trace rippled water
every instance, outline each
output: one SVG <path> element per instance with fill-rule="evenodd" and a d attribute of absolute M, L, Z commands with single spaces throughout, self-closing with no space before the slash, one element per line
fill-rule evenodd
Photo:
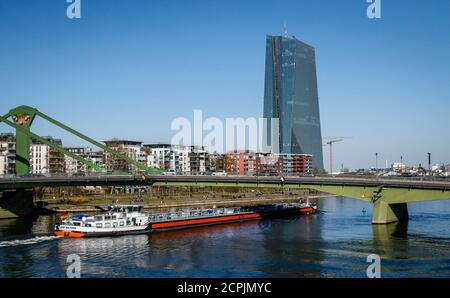
<path fill-rule="evenodd" d="M 371 208 L 370 204 L 346 198 L 331 197 L 317 201 L 321 213 L 315 215 L 275 219 L 197 228 L 186 230 L 110 238 L 69 239 L 50 236 L 55 219 L 51 216 L 42 216 L 36 219 L 0 220 L 0 277 L 66 277 L 67 257 L 72 254 L 78 254 L 81 259 L 81 277 L 365 277 L 367 256 L 374 253 L 381 255 L 382 277 L 450 277 L 450 201 L 443 201 L 409 204 L 410 217 L 409 224 L 371 225 Z"/>

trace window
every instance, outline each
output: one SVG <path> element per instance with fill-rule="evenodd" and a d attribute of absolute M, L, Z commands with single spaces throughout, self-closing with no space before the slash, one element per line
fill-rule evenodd
<path fill-rule="evenodd" d="M 101 223 L 96 223 L 96 228 L 102 228 L 103 226 L 103 224 Z"/>
<path fill-rule="evenodd" d="M 110 228 L 111 227 L 111 223 L 105 223 L 105 228 Z"/>

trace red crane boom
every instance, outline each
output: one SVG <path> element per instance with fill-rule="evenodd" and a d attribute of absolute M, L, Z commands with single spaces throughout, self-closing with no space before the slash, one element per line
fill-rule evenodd
<path fill-rule="evenodd" d="M 339 142 L 343 141 L 346 139 L 350 139 L 350 137 L 325 137 L 327 138 L 323 138 L 323 140 L 328 140 L 324 146 L 329 145 L 330 149 L 330 175 L 333 175 L 333 170 L 332 172 L 333 164 L 333 144 Z"/>

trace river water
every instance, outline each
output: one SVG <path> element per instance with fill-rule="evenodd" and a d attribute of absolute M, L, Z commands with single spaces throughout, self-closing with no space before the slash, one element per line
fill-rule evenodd
<path fill-rule="evenodd" d="M 41 216 L 35 219 L 0 220 L 0 277 L 66 277 L 69 255 L 77 254 L 81 261 L 81 277 L 366 277 L 367 255 L 378 254 L 381 259 L 381 277 L 450 277 L 450 201 L 440 201 L 409 204 L 410 219 L 407 224 L 395 224 L 375 226 L 371 224 L 371 204 L 347 198 L 331 197 L 317 201 L 320 214 L 222 225 L 141 235 L 106 238 L 71 239 L 51 236 L 55 216 Z"/>

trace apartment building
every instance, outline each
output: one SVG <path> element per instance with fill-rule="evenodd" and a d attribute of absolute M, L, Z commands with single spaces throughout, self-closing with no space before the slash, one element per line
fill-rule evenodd
<path fill-rule="evenodd" d="M 187 175 L 195 175 L 202 174 L 209 171 L 210 165 L 209 154 L 204 147 L 200 146 L 185 146 L 175 145 L 177 146 L 172 146 L 173 154 L 171 161 L 171 170 L 178 174 Z"/>
<path fill-rule="evenodd" d="M 11 175 L 15 174 L 15 156 L 16 152 L 15 148 L 16 144 L 15 135 L 11 133 L 2 133 L 0 136 L 0 175 Z"/>
<path fill-rule="evenodd" d="M 307 174 L 313 174 L 313 156 L 309 154 L 278 154 L 281 161 L 282 167 L 282 171 L 283 175 L 290 176 L 295 176 Z"/>
<path fill-rule="evenodd" d="M 67 147 L 66 150 L 83 158 L 99 166 L 103 166 L 104 162 L 103 160 L 104 156 L 103 152 L 96 152 L 91 149 L 93 148 L 81 147 Z M 69 156 L 65 156 L 65 169 L 66 173 L 71 175 L 79 173 L 95 173 L 95 170 L 81 162 L 78 161 Z"/>
<path fill-rule="evenodd" d="M 31 173 L 35 174 L 56 173 L 65 173 L 65 159 L 63 154 L 53 149 L 49 146 L 33 139 L 30 145 L 30 169 Z M 43 138 L 62 147 L 62 143 L 61 139 L 58 139 L 48 136 Z"/>
<path fill-rule="evenodd" d="M 278 174 L 289 176 L 295 176 L 313 173 L 313 159 L 312 155 L 306 154 L 281 154 L 261 153 L 257 153 L 250 151 L 233 151 L 225 154 L 228 160 L 227 168 L 227 172 L 231 174 L 242 175 L 248 175 L 261 174 L 265 175 Z"/>
<path fill-rule="evenodd" d="M 147 160 L 147 166 L 149 167 L 161 169 L 165 171 L 169 171 L 173 169 L 172 162 L 173 157 L 174 159 L 174 153 L 170 144 L 143 144 L 143 149 L 146 154 Z"/>
<path fill-rule="evenodd" d="M 124 140 L 112 139 L 114 140 L 105 141 L 106 146 L 123 154 L 130 158 L 139 162 L 143 164 L 147 164 L 147 155 L 144 149 L 143 150 L 142 142 L 136 141 Z M 129 173 L 142 172 L 142 170 L 138 168 L 134 165 L 109 153 L 110 152 L 104 152 L 104 159 L 106 168 L 108 172 L 112 172 L 116 171 Z"/>
<path fill-rule="evenodd" d="M 255 152 L 246 150 L 247 151 L 239 151 L 230 151 L 225 154 L 228 160 L 227 168 L 227 172 L 231 174 L 242 175 L 251 175 L 256 173 L 256 160 L 257 155 Z"/>

